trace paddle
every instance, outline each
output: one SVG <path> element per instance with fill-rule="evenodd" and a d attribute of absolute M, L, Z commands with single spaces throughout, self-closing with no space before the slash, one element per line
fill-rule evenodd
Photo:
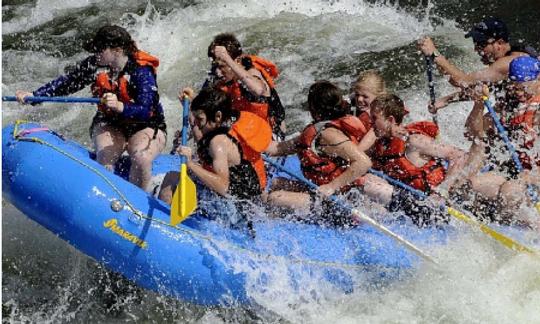
<path fill-rule="evenodd" d="M 426 70 L 428 81 L 428 85 L 430 98 L 430 102 L 432 106 L 435 104 L 436 100 L 434 85 L 433 78 L 433 57 L 431 56 L 425 56 L 426 66 L 427 70 Z M 433 122 L 437 125 L 437 112 L 435 111 L 432 115 Z"/>
<path fill-rule="evenodd" d="M 185 219 L 197 208 L 196 187 L 193 181 L 187 176 L 186 156 L 181 156 L 180 159 L 181 162 L 179 178 L 179 182 L 172 199 L 170 218 L 170 223 L 173 227 Z M 186 96 L 183 101 L 183 111 L 182 134 L 181 144 L 186 145 L 188 137 L 189 119 L 189 100 Z"/>
<path fill-rule="evenodd" d="M 515 148 L 510 140 L 507 135 L 507 133 L 498 116 L 491 104 L 487 96 L 484 96 L 483 100 L 484 104 L 492 118 L 496 126 L 498 133 L 503 140 L 506 146 L 519 173 L 523 172 L 523 166 L 515 149 Z M 532 186 L 528 184 L 528 193 L 531 198 L 538 213 L 540 214 L 540 202 L 537 194 Z"/>
<path fill-rule="evenodd" d="M 97 98 L 73 97 L 57 97 L 35 96 L 29 96 L 25 98 L 25 103 L 34 103 L 51 102 L 74 103 L 88 103 L 97 104 L 101 103 L 101 99 Z M 14 96 L 3 96 L 1 101 L 14 102 L 18 99 Z"/>
<path fill-rule="evenodd" d="M 349 211 L 356 220 L 364 221 L 385 234 L 391 237 L 411 251 L 426 260 L 435 264 L 438 264 L 433 259 L 417 247 L 397 234 L 360 211 L 347 205 L 346 203 L 336 196 L 330 196 L 329 199 L 341 207 Z M 277 169 L 286 173 L 307 185 L 311 188 L 316 190 L 319 187 L 301 175 L 294 172 L 286 168 L 279 163 L 267 157 L 262 158 Z"/>
<path fill-rule="evenodd" d="M 486 225 L 479 222 L 459 211 L 449 206 L 445 206 L 448 214 L 460 220 L 477 227 L 483 232 L 510 249 L 535 255 L 535 251 L 496 231 Z M 393 185 L 404 189 L 412 193 L 420 199 L 426 199 L 427 195 L 423 192 L 414 188 L 379 171 L 370 168 L 369 172 L 379 177 L 384 179 Z"/>

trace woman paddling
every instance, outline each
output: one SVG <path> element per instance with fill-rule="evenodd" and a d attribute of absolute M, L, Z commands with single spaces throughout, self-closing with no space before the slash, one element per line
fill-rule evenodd
<path fill-rule="evenodd" d="M 124 28 L 117 26 L 103 26 L 97 32 L 91 41 L 84 45 L 84 49 L 93 54 L 77 64 L 76 68 L 39 88 L 32 93 L 18 90 L 16 95 L 19 102 L 24 103 L 27 96 L 60 96 L 72 94 L 91 84 L 93 96 L 103 98 L 92 123 L 90 130 L 96 152 L 96 160 L 111 171 L 122 153 L 127 150 L 132 162 L 129 181 L 146 190 L 150 182 L 152 162 L 166 144 L 166 126 L 162 107 L 159 100 L 156 78 L 156 70 L 159 64 L 158 59 L 138 49 L 130 35 Z"/>

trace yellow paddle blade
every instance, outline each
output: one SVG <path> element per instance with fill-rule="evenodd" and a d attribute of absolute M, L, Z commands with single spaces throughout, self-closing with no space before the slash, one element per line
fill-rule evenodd
<path fill-rule="evenodd" d="M 187 172 L 187 168 L 186 164 L 182 164 L 180 170 L 179 183 L 176 189 L 172 199 L 171 209 L 170 220 L 171 225 L 175 226 L 184 220 L 193 213 L 197 206 L 196 187 L 193 181 L 188 177 Z"/>
<path fill-rule="evenodd" d="M 538 214 L 540 214 L 540 202 L 537 202 L 535 205 L 536 211 L 537 209 Z"/>
<path fill-rule="evenodd" d="M 481 223 L 450 207 L 447 207 L 447 211 L 450 215 L 455 217 L 465 222 L 476 226 L 480 228 L 480 230 L 490 236 L 494 239 L 510 249 L 515 250 L 521 252 L 526 252 L 533 255 L 537 256 L 535 251 L 519 243 L 507 236 L 494 230 L 487 226 Z"/>

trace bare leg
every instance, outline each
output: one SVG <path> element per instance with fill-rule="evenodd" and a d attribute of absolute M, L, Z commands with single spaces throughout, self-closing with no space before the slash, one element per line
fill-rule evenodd
<path fill-rule="evenodd" d="M 487 198 L 493 199 L 497 199 L 499 194 L 500 187 L 507 181 L 503 176 L 498 175 L 493 172 L 486 172 L 488 173 L 479 174 L 475 176 L 470 178 L 471 185 L 472 189 L 478 192 Z"/>
<path fill-rule="evenodd" d="M 124 150 L 126 142 L 123 134 L 114 127 L 106 125 L 103 126 L 99 125 L 95 125 L 93 130 L 92 137 L 96 151 L 96 160 L 106 168 L 111 171 L 114 171 L 114 166 Z"/>
<path fill-rule="evenodd" d="M 289 208 L 303 211 L 308 212 L 311 204 L 311 198 L 309 194 L 305 192 L 296 192 L 281 190 L 271 192 L 268 196 L 268 203 L 275 206 L 281 207 L 285 207 Z"/>
<path fill-rule="evenodd" d="M 274 182 L 272 185 L 273 188 L 278 188 L 278 190 L 274 190 L 269 193 L 267 197 L 267 202 L 271 205 L 281 207 L 285 207 L 293 209 L 300 209 L 304 211 L 308 211 L 311 204 L 311 198 L 306 187 L 302 184 L 298 182 L 280 178 L 278 183 Z"/>
<path fill-rule="evenodd" d="M 365 194 L 372 200 L 384 206 L 390 203 L 394 189 L 393 186 L 388 183 L 383 179 L 371 174 L 364 175 L 365 182 L 363 188 Z"/>
<path fill-rule="evenodd" d="M 178 183 L 179 179 L 179 172 L 171 171 L 173 172 L 168 172 L 165 176 L 162 183 L 158 198 L 170 205 L 171 204 L 174 191 Z"/>
<path fill-rule="evenodd" d="M 164 131 L 158 130 L 156 138 L 153 140 L 154 129 L 148 127 L 134 134 L 128 141 L 128 147 L 127 149 L 132 162 L 129 180 L 132 183 L 147 191 L 152 175 L 152 165 L 153 161 L 162 150 L 165 148 L 166 138 Z"/>

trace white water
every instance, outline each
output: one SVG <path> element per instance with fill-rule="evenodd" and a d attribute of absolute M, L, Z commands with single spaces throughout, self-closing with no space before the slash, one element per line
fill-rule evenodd
<path fill-rule="evenodd" d="M 158 79 L 170 133 L 180 125 L 176 92 L 183 86 L 200 86 L 209 65 L 205 49 L 215 34 L 227 31 L 237 34 L 248 52 L 253 52 L 276 62 L 283 72 L 276 85 L 285 105 L 294 108 L 288 111 L 290 124 L 297 128 L 308 120 L 307 114 L 299 108 L 306 99 L 306 90 L 314 80 L 326 78 L 339 83 L 345 90 L 358 73 L 371 62 L 361 63 L 362 54 L 379 53 L 377 68 L 397 74 L 395 80 L 406 79 L 424 73 L 423 60 L 410 45 L 423 34 L 431 34 L 458 53 L 453 59 L 459 65 L 471 70 L 480 66 L 469 42 L 450 20 L 435 28 L 425 19 L 421 20 L 392 6 L 372 6 L 359 1 L 301 1 L 277 2 L 264 6 L 258 1 L 203 1 L 194 6 L 165 12 L 149 4 L 142 15 L 134 14 L 129 1 L 116 2 L 118 6 L 127 8 L 120 18 L 142 48 L 161 58 Z M 290 322 L 339 323 L 380 322 L 403 323 L 540 323 L 540 260 L 510 252 L 480 233 L 472 233 L 467 225 L 459 229 L 460 240 L 443 248 L 425 248 L 441 263 L 440 272 L 428 267 L 423 268 L 410 280 L 380 289 L 360 289 L 347 296 L 322 287 L 316 279 L 307 282 L 301 294 L 293 294 L 285 281 L 276 280 L 272 291 L 254 297 L 261 306 Z M 216 323 L 229 316 L 239 321 L 244 317 L 222 310 L 209 310 L 196 308 L 148 293 L 144 306 L 128 301 L 126 315 L 118 319 L 105 315 L 94 295 L 97 284 L 92 273 L 99 272 L 93 262 L 27 219 L 7 204 L 3 209 L 3 261 L 9 269 L 3 280 L 3 303 L 12 310 L 5 315 L 19 321 L 60 322 L 101 320 L 112 321 L 147 320 Z M 3 53 L 3 94 L 12 94 L 17 89 L 33 89 L 61 73 L 65 65 L 84 57 L 85 53 L 60 58 L 49 52 L 8 50 Z M 2 106 L 3 124 L 21 118 L 39 121 L 85 143 L 89 143 L 88 129 L 94 109 L 83 105 L 64 107 L 57 106 L 23 107 L 7 104 Z M 34 4 L 21 5 L 15 18 L 3 23 L 3 35 L 31 30 L 60 17 L 83 14 L 85 9 L 95 6 L 104 12 L 110 3 L 103 1 L 38 1 Z M 425 108 L 428 99 L 424 75 L 405 87 L 397 82 L 389 83 L 404 99 L 411 110 L 411 119 L 430 118 Z M 461 127 L 471 105 L 465 103 L 448 108 L 440 113 L 443 139 L 465 148 Z M 436 77 L 437 94 L 447 94 L 452 89 L 443 78 Z M 90 16 L 82 22 L 91 26 L 96 17 Z M 327 292 L 324 296 L 312 295 L 311 290 Z M 401 65 L 412 64 L 401 76 Z M 399 49 L 393 57 L 384 51 Z M 250 273 L 255 283 L 258 274 Z M 75 299 L 84 303 L 76 307 Z M 89 94 L 85 89 L 80 95 Z M 75 34 L 77 26 L 70 32 Z"/>

